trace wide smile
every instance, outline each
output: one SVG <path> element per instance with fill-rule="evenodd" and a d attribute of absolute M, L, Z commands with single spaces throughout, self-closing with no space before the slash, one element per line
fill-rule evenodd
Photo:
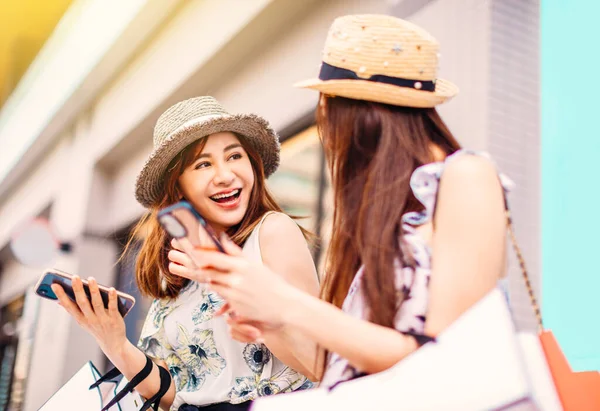
<path fill-rule="evenodd" d="M 242 189 L 234 189 L 229 191 L 216 194 L 209 197 L 212 201 L 216 203 L 220 206 L 224 208 L 231 208 L 235 207 L 239 204 L 241 195 Z"/>

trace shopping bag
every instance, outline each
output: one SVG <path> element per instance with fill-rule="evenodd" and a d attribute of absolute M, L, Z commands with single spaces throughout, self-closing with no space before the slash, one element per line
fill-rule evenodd
<path fill-rule="evenodd" d="M 393 367 L 383 372 L 342 383 L 331 390 L 324 388 L 258 399 L 252 407 L 252 411 L 301 410 L 395 410 L 402 409 L 414 411 L 447 410 L 475 411 L 484 410 L 533 410 L 558 411 L 562 409 L 540 346 L 534 335 L 520 337 L 516 332 L 504 294 L 496 288 L 473 306 L 438 336 L 437 342 L 428 343 Z M 524 340 L 529 361 L 525 360 L 525 351 L 522 340 Z"/>
<path fill-rule="evenodd" d="M 559 397 L 565 411 L 587 411 L 600 410 L 600 373 L 596 371 L 584 372 L 573 372 L 566 357 L 551 330 L 545 329 L 540 309 L 531 284 L 525 261 L 515 236 L 511 218 L 509 213 L 507 213 L 509 232 L 514 250 L 518 259 L 525 285 L 529 295 L 531 305 L 536 316 L 538 328 L 538 338 L 541 346 Z"/>
<path fill-rule="evenodd" d="M 116 394 L 128 381 L 107 381 L 96 388 L 90 390 L 90 386 L 98 380 L 101 375 L 91 361 L 84 364 L 79 371 L 72 376 L 65 384 L 43 404 L 39 411 L 78 411 L 83 410 L 98 411 L 113 398 Z M 134 391 L 121 400 L 109 410 L 113 411 L 139 411 L 143 403 L 140 396 Z"/>
<path fill-rule="evenodd" d="M 144 401 L 138 392 L 134 390 L 124 397 L 118 402 L 118 410 L 123 411 L 138 411 L 143 407 Z M 123 377 L 117 385 L 115 389 L 110 390 L 103 398 L 103 406 L 109 403 L 116 394 L 117 393 L 124 389 L 129 381 Z M 117 408 L 113 406 L 110 410 L 117 410 Z"/>
<path fill-rule="evenodd" d="M 600 410 L 600 373 L 595 371 L 583 372 L 573 372 L 566 358 L 552 332 L 548 330 L 543 330 L 539 336 L 540 341 L 545 353 L 559 395 L 565 411 L 585 411 Z"/>

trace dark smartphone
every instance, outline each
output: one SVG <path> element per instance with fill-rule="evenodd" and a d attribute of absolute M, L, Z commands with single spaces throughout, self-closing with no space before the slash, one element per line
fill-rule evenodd
<path fill-rule="evenodd" d="M 57 300 L 56 296 L 52 290 L 51 285 L 56 284 L 60 285 L 72 301 L 76 303 L 75 295 L 72 286 L 72 275 L 55 269 L 47 269 L 40 278 L 35 287 L 35 293 L 40 297 L 52 300 Z M 121 315 L 125 317 L 135 304 L 135 297 L 122 292 L 117 291 L 117 295 L 118 309 Z M 108 308 L 109 294 L 109 288 L 99 284 L 98 286 L 105 308 Z M 83 287 L 89 301 L 91 301 L 91 296 L 87 280 L 82 279 Z"/>
<path fill-rule="evenodd" d="M 224 250 L 214 231 L 201 215 L 186 201 L 182 201 L 163 209 L 158 213 L 157 218 L 164 229 L 174 238 L 178 240 L 188 255 L 190 255 L 190 247 L 195 248 L 200 248 L 217 250 L 224 253 Z"/>

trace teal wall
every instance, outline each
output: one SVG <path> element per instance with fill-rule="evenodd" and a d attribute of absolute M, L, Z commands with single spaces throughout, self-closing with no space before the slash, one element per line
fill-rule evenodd
<path fill-rule="evenodd" d="M 543 313 L 546 327 L 554 331 L 574 370 L 600 370 L 600 77 L 600 0 L 541 0 L 541 47 L 542 189 L 542 283 Z"/>

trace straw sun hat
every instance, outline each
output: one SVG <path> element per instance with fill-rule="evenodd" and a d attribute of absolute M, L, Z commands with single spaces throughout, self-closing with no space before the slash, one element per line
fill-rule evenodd
<path fill-rule="evenodd" d="M 418 26 L 411 23 L 394 17 L 382 15 L 350 15 L 336 19 L 330 28 L 323 52 L 323 61 L 318 79 L 306 80 L 294 86 L 313 89 L 328 95 L 371 101 L 401 106 L 427 108 L 446 102 L 458 93 L 458 87 L 449 81 L 437 78 L 439 51 L 439 45 L 435 38 Z"/>
<path fill-rule="evenodd" d="M 264 167 L 265 177 L 269 176 L 277 169 L 280 159 L 280 145 L 278 136 L 265 119 L 253 114 L 230 114 L 221 106 L 217 100 L 209 96 L 204 96 L 186 100 L 172 106 L 159 117 L 154 130 L 154 149 L 136 179 L 135 194 L 137 201 L 147 208 L 157 204 L 162 198 L 164 194 L 164 175 L 170 162 L 185 148 L 190 144 L 202 138 L 216 133 L 228 131 L 236 133 L 254 148 L 261 157 Z"/>

